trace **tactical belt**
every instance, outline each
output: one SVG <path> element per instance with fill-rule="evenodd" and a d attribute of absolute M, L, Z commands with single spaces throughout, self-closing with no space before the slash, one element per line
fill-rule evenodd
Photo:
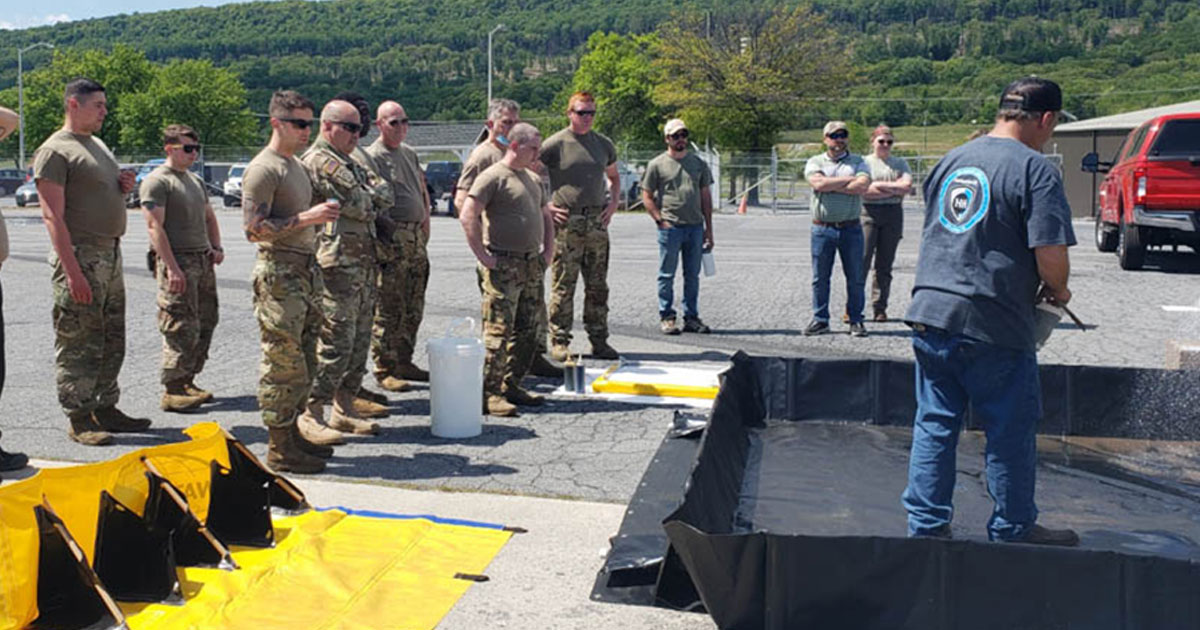
<path fill-rule="evenodd" d="M 569 213 L 572 215 L 581 215 L 585 216 L 604 211 L 605 207 L 601 205 L 599 206 L 592 206 L 568 207 Z"/>
<path fill-rule="evenodd" d="M 532 259 L 541 255 L 539 252 L 515 252 L 488 248 L 488 251 L 497 257 L 511 258 L 527 260 Z"/>
<path fill-rule="evenodd" d="M 860 221 L 856 218 L 851 220 L 836 222 L 826 222 L 815 219 L 811 222 L 815 225 L 835 228 L 839 229 L 858 225 Z"/>
<path fill-rule="evenodd" d="M 275 260 L 279 262 L 308 266 L 315 264 L 315 254 L 308 254 L 280 249 L 274 249 L 260 248 L 259 256 Z"/>
<path fill-rule="evenodd" d="M 119 248 L 120 242 L 120 238 L 106 237 L 79 232 L 71 234 L 72 246 L 82 246 L 100 248 Z"/>
<path fill-rule="evenodd" d="M 421 229 L 422 222 L 412 221 L 397 221 L 395 224 L 395 230 L 417 231 Z"/>

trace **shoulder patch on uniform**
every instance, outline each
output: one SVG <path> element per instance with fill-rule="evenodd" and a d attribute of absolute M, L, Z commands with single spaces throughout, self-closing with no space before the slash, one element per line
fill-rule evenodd
<path fill-rule="evenodd" d="M 322 172 L 327 176 L 331 176 L 335 174 L 341 166 L 341 165 L 335 158 L 327 157 L 321 168 Z"/>

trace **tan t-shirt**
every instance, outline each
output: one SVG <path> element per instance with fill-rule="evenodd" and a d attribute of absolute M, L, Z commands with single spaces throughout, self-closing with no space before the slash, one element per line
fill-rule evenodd
<path fill-rule="evenodd" d="M 705 221 L 701 199 L 704 188 L 712 185 L 712 177 L 710 169 L 702 159 L 690 152 L 679 159 L 672 157 L 667 151 L 649 161 L 642 179 L 642 188 L 650 192 L 658 203 L 663 219 L 674 225 L 703 225 Z"/>
<path fill-rule="evenodd" d="M 863 159 L 869 170 L 872 181 L 892 182 L 897 181 L 906 173 L 912 173 L 904 158 L 892 155 L 885 160 L 878 157 L 872 153 L 864 156 Z M 885 198 L 869 200 L 864 200 L 864 204 L 892 204 L 903 203 L 904 196 L 893 196 Z"/>
<path fill-rule="evenodd" d="M 457 186 L 460 190 L 470 191 L 477 177 L 485 170 L 502 159 L 504 155 L 503 151 L 495 145 L 492 141 L 488 140 L 478 146 L 472 151 L 463 167 Z"/>
<path fill-rule="evenodd" d="M 385 177 L 390 181 L 394 199 L 394 203 L 390 211 L 390 216 L 394 221 L 407 222 L 423 222 L 426 216 L 425 186 L 416 152 L 410 147 L 403 143 L 394 150 L 387 148 L 380 138 L 364 150 L 375 159 Z"/>
<path fill-rule="evenodd" d="M 617 158 L 615 146 L 610 139 L 594 131 L 579 136 L 567 128 L 554 134 L 543 143 L 540 158 L 547 168 L 552 192 L 552 202 L 557 206 L 569 208 L 595 207 L 605 205 L 608 180 L 604 173 L 607 167 L 615 163 Z"/>
<path fill-rule="evenodd" d="M 33 166 L 35 179 L 54 182 L 64 187 L 64 219 L 74 245 L 89 237 L 120 238 L 126 232 L 126 212 L 124 198 L 119 182 L 120 170 L 117 160 L 102 140 L 92 135 L 75 134 L 66 130 L 59 130 L 50 136 L 36 151 Z"/>
<path fill-rule="evenodd" d="M 321 201 L 302 163 L 293 156 L 285 157 L 268 147 L 263 149 L 248 165 L 243 176 L 243 210 L 265 204 L 269 209 L 269 218 L 285 218 L 295 216 Z M 316 237 L 319 226 L 310 226 L 293 231 L 271 242 L 258 242 L 260 249 L 278 249 L 306 254 L 314 254 L 316 250 Z"/>
<path fill-rule="evenodd" d="M 143 206 L 152 203 L 164 211 L 163 227 L 172 251 L 178 253 L 207 251 L 209 247 L 206 218 L 208 199 L 203 182 L 196 174 L 186 171 L 177 171 L 164 164 L 158 167 L 143 179 L 138 193 Z"/>
<path fill-rule="evenodd" d="M 542 187 L 538 175 L 527 169 L 515 171 L 501 162 L 493 165 L 481 173 L 475 180 L 469 192 L 483 207 L 484 243 L 493 250 L 522 253 L 537 253 L 542 251 L 544 230 L 542 208 L 544 204 Z"/>

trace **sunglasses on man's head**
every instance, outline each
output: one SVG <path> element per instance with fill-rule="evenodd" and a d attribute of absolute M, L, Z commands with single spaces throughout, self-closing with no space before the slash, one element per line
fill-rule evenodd
<path fill-rule="evenodd" d="M 597 113 L 596 110 L 573 110 L 576 115 L 583 116 L 593 116 Z"/>
<path fill-rule="evenodd" d="M 676 140 L 686 139 L 689 137 L 689 133 L 687 130 L 683 130 L 670 135 L 669 138 Z"/>
<path fill-rule="evenodd" d="M 291 118 L 278 118 L 280 121 L 292 124 L 299 129 L 307 129 L 315 122 L 311 119 Z"/>
<path fill-rule="evenodd" d="M 357 134 L 362 128 L 361 124 L 352 122 L 344 121 L 330 121 L 335 124 L 340 126 L 348 132 Z"/>
<path fill-rule="evenodd" d="M 827 135 L 829 138 L 837 140 L 838 139 L 844 139 L 848 138 L 848 132 L 844 131 L 837 131 Z"/>
<path fill-rule="evenodd" d="M 387 122 L 388 126 L 397 127 L 401 125 L 409 124 L 410 120 L 407 118 L 400 119 L 392 119 Z"/>
<path fill-rule="evenodd" d="M 181 149 L 186 153 L 190 154 L 193 153 L 198 153 L 203 146 L 199 144 L 187 145 L 177 144 L 179 145 L 172 145 Z"/>

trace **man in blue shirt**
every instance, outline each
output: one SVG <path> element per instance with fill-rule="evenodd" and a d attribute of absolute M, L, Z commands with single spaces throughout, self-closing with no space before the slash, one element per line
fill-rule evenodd
<path fill-rule="evenodd" d="M 1041 78 L 1028 77 L 1013 82 L 1003 92 L 992 132 L 951 151 L 936 165 L 925 182 L 926 213 L 912 302 L 904 319 L 914 328 L 917 405 L 907 487 L 901 499 L 908 513 L 908 535 L 950 538 L 957 439 L 968 407 L 974 408 L 988 439 L 986 470 L 988 490 L 996 505 L 987 526 L 990 540 L 1071 546 L 1079 543 L 1073 530 L 1052 530 L 1038 525 L 1035 501 L 1036 430 L 1042 411 L 1034 339 L 1034 306 L 1041 299 L 1064 306 L 1070 299 L 1068 247 L 1076 243 L 1060 173 L 1038 150 L 1053 133 L 1063 103 L 1059 85 Z"/>

